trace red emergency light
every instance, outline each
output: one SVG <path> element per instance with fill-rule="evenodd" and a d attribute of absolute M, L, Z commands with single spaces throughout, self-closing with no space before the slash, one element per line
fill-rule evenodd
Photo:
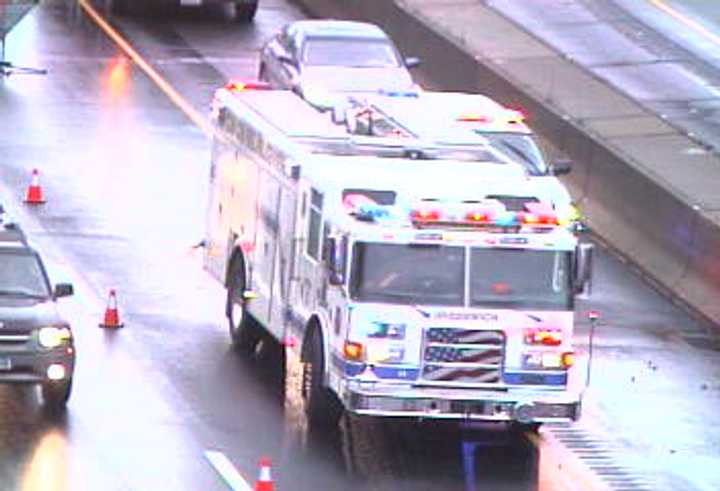
<path fill-rule="evenodd" d="M 551 225 L 558 225 L 558 218 L 551 204 L 542 202 L 530 202 L 525 204 L 525 209 L 528 211 L 519 213 L 523 223 L 528 224 Z"/>
<path fill-rule="evenodd" d="M 227 90 L 234 93 L 253 90 L 273 90 L 269 83 L 260 81 L 247 81 L 243 82 L 239 81 L 230 81 L 223 87 Z"/>
<path fill-rule="evenodd" d="M 441 211 L 436 208 L 423 207 L 425 208 L 419 208 L 411 210 L 411 218 L 413 222 L 426 223 L 435 222 L 439 221 L 442 215 Z"/>
<path fill-rule="evenodd" d="M 488 123 L 492 123 L 493 119 L 490 115 L 482 113 L 466 112 L 468 113 L 463 113 L 458 116 L 457 119 L 458 122 L 467 122 Z"/>

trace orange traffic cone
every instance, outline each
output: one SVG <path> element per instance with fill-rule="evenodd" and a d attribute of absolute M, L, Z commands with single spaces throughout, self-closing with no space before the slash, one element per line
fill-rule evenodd
<path fill-rule="evenodd" d="M 117 305 L 116 293 L 114 289 L 109 290 L 109 296 L 107 306 L 105 311 L 104 318 L 103 322 L 99 324 L 99 327 L 108 328 L 119 328 L 125 326 L 120 321 Z"/>
<path fill-rule="evenodd" d="M 37 169 L 33 169 L 31 176 L 31 182 L 26 191 L 25 203 L 30 204 L 41 204 L 45 202 L 42 189 L 39 183 L 39 173 Z"/>
<path fill-rule="evenodd" d="M 274 491 L 274 486 L 271 475 L 271 463 L 269 458 L 264 457 L 259 460 L 259 476 L 257 480 L 254 485 L 254 491 Z"/>

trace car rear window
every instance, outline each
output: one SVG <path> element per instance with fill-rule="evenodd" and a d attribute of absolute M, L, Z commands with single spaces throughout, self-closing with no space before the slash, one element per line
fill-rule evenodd
<path fill-rule="evenodd" d="M 389 42 L 379 39 L 358 39 L 344 38 L 330 39 L 326 38 L 318 39 L 309 38 L 305 44 L 302 58 L 305 65 L 320 66 L 338 66 L 368 68 L 399 67 L 400 63 L 398 56 L 394 48 Z"/>

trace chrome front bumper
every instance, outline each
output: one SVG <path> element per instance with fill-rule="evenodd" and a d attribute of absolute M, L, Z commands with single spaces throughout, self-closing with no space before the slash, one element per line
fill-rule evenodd
<path fill-rule="evenodd" d="M 346 408 L 349 412 L 361 415 L 392 417 L 415 417 L 433 419 L 447 419 L 531 423 L 541 423 L 574 421 L 580 418 L 581 400 L 580 394 L 566 391 L 544 392 L 522 389 L 502 391 L 475 389 L 454 389 L 430 387 L 418 387 L 376 383 L 370 384 L 351 380 L 346 382 L 341 398 Z"/>

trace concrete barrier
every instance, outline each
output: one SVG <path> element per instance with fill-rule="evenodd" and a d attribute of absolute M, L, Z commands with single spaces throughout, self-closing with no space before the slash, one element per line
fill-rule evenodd
<path fill-rule="evenodd" d="M 312 16 L 368 20 L 381 25 L 407 55 L 418 56 L 423 60 L 423 70 L 432 88 L 481 92 L 511 106 L 522 107 L 531 117 L 531 125 L 540 135 L 548 139 L 575 162 L 574 170 L 565 181 L 582 209 L 593 231 L 632 262 L 656 283 L 713 324 L 720 326 L 720 206 L 713 196 L 702 196 L 714 186 L 699 186 L 704 192 L 686 190 L 679 186 L 693 179 L 701 180 L 703 175 L 687 176 L 683 172 L 701 173 L 716 163 L 711 156 L 684 154 L 680 150 L 694 146 L 671 126 L 604 84 L 540 43 L 533 45 L 527 34 L 516 28 L 515 38 L 494 13 L 482 12 L 483 5 L 463 3 L 468 10 L 486 16 L 483 23 L 474 25 L 474 29 L 488 29 L 488 42 L 480 55 L 463 43 L 462 25 L 455 34 L 435 24 L 430 15 L 422 10 L 423 0 L 295 0 Z M 493 50 L 507 50 L 513 43 L 538 56 L 517 60 L 494 56 Z M 462 2 L 427 1 L 435 10 L 456 8 Z M 652 158 L 652 147 L 663 153 L 664 168 Z M 492 36 L 502 34 L 504 40 L 493 47 Z M 615 114 L 604 115 L 611 107 Z M 667 152 L 677 155 L 677 163 Z M 582 95 L 593 99 L 583 102 Z"/>

